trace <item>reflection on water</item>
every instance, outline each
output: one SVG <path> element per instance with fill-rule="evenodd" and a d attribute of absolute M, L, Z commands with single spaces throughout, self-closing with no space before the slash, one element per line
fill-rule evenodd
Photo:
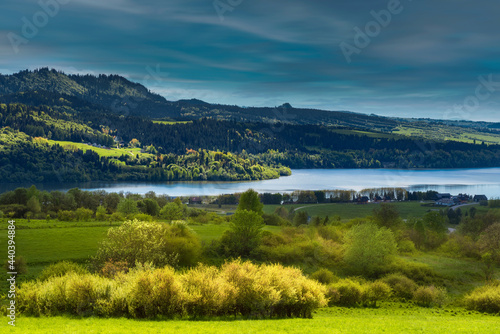
<path fill-rule="evenodd" d="M 293 170 L 291 176 L 273 180 L 242 182 L 157 182 L 153 183 L 141 182 L 99 182 L 64 184 L 38 184 L 38 188 L 46 190 L 59 190 L 64 191 L 76 187 L 87 190 L 97 190 L 101 189 L 111 192 L 129 192 L 142 194 L 152 191 L 158 194 L 167 194 L 171 196 L 206 195 L 214 195 L 241 192 L 251 188 L 259 192 L 291 192 L 295 190 L 319 190 L 350 189 L 359 191 L 368 188 L 391 187 L 403 187 L 411 191 L 420 191 L 435 190 L 440 192 L 478 194 L 484 194 L 490 197 L 500 197 L 500 168 L 487 168 L 485 169 L 424 170 L 357 169 L 303 170 Z M 14 189 L 18 187 L 28 187 L 32 184 L 2 184 L 0 188 L 1 192 Z"/>

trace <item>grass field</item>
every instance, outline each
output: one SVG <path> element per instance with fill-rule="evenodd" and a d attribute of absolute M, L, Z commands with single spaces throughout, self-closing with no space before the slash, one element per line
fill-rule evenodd
<path fill-rule="evenodd" d="M 110 157 L 115 157 L 117 158 L 124 154 L 132 155 L 136 157 L 138 153 L 140 158 L 147 157 L 154 157 L 154 155 L 147 153 L 141 153 L 141 148 L 119 148 L 121 149 L 113 148 L 107 149 L 96 147 L 82 143 L 78 143 L 66 141 L 60 141 L 48 140 L 49 145 L 54 145 L 58 144 L 64 148 L 72 147 L 77 148 L 85 152 L 88 150 L 94 151 L 101 156 Z"/>
<path fill-rule="evenodd" d="M 313 319 L 283 319 L 261 320 L 230 319 L 186 320 L 147 320 L 58 317 L 18 317 L 15 329 L 7 325 L 7 317 L 0 324 L 0 333 L 182 333 L 385 333 L 496 333 L 500 327 L 500 317 L 467 311 L 459 306 L 448 306 L 444 308 L 421 308 L 409 303 L 383 302 L 376 308 L 340 308 L 336 307 L 321 309 L 315 313 Z M 83 222 L 33 221 L 19 220 L 17 224 L 16 237 L 17 253 L 28 259 L 30 274 L 25 279 L 33 279 L 50 263 L 64 260 L 84 261 L 96 253 L 99 241 L 103 239 L 110 226 L 101 222 Z M 409 261 L 427 264 L 442 277 L 442 284 L 447 287 L 450 297 L 455 298 L 462 296 L 476 286 L 483 283 L 480 263 L 469 259 L 457 259 L 430 253 L 417 253 L 403 258 Z M 333 211 L 345 218 L 370 214 L 375 205 L 327 204 L 307 206 L 308 212 L 326 213 L 333 217 Z M 219 225 L 194 225 L 190 226 L 200 237 L 202 241 L 207 242 L 219 238 L 228 227 L 227 223 Z M 419 207 L 419 203 L 395 203 L 403 215 L 416 214 L 427 207 Z M 2 227 L 0 234 L 0 247 L 6 250 L 6 229 Z M 265 230 L 279 233 L 280 227 L 266 226 Z M 274 206 L 266 206 L 265 211 L 273 211 Z M 5 291 L 7 283 L 1 283 L 0 287 Z M 227 210 L 232 207 L 220 208 Z M 355 213 L 349 214 L 355 208 Z"/>
<path fill-rule="evenodd" d="M 284 205 L 289 210 L 294 209 L 305 210 L 311 216 L 319 216 L 323 217 L 328 216 L 331 218 L 339 215 L 342 220 L 346 220 L 360 217 L 364 217 L 372 215 L 374 209 L 378 207 L 381 204 L 366 204 L 362 205 L 351 203 L 330 203 L 326 204 L 302 204 Z M 424 206 L 418 201 L 414 201 L 410 202 L 396 202 L 392 203 L 397 209 L 404 220 L 410 217 L 420 217 L 430 210 L 435 210 L 440 208 L 436 208 Z M 265 213 L 273 213 L 274 211 L 279 205 L 267 205 L 263 207 Z"/>
<path fill-rule="evenodd" d="M 485 143 L 492 144 L 500 144 L 500 134 L 492 134 L 476 131 L 473 129 L 467 129 L 459 127 L 445 127 L 426 124 L 422 125 L 408 126 L 400 126 L 392 133 L 396 134 L 408 136 L 423 137 L 428 139 L 441 140 L 450 140 L 468 143 L 474 143 L 474 141 L 478 144 L 484 141 Z"/>
<path fill-rule="evenodd" d="M 461 333 L 497 333 L 500 325 L 500 320 L 498 316 L 486 315 L 457 308 L 443 309 L 428 309 L 415 307 L 407 304 L 393 303 L 384 303 L 377 309 L 353 308 L 339 308 L 335 307 L 322 309 L 315 313 L 312 319 L 243 320 L 216 320 L 204 321 L 182 320 L 149 320 L 113 319 L 54 317 L 46 318 L 20 317 L 17 321 L 16 327 L 8 330 L 7 317 L 0 324 L 0 332 L 19 333 L 187 333 L 191 334 L 200 333 L 215 333 L 219 334 L 228 333 L 301 333 L 315 334 L 332 333 Z"/>
<path fill-rule="evenodd" d="M 154 120 L 151 122 L 158 124 L 172 125 L 177 124 L 189 124 L 193 122 L 191 121 L 166 121 L 158 120 Z"/>

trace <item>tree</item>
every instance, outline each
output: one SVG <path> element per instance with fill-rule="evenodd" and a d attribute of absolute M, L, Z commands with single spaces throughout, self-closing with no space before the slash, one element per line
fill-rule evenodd
<path fill-rule="evenodd" d="M 262 208 L 263 210 L 263 205 L 260 201 L 258 193 L 256 192 L 252 189 L 248 189 L 247 191 L 243 193 L 240 197 L 238 206 L 237 210 L 246 210 L 255 212 L 260 215 L 264 214 L 263 213 Z"/>
<path fill-rule="evenodd" d="M 142 204 L 141 211 L 146 214 L 153 216 L 158 216 L 159 212 L 160 212 L 160 208 L 156 200 L 151 198 L 144 198 L 146 199 L 142 200 Z"/>
<path fill-rule="evenodd" d="M 99 206 L 96 211 L 96 219 L 99 221 L 104 221 L 106 220 L 107 212 L 106 208 L 102 206 Z"/>
<path fill-rule="evenodd" d="M 482 253 L 489 253 L 492 260 L 500 264 L 500 221 L 499 223 L 495 223 L 487 228 L 482 232 L 478 241 L 478 245 Z"/>
<path fill-rule="evenodd" d="M 140 147 L 141 143 L 135 138 L 133 138 L 129 143 L 130 147 Z"/>
<path fill-rule="evenodd" d="M 426 228 L 439 234 L 442 234 L 447 232 L 445 217 L 438 212 L 434 211 L 425 214 L 423 218 L 423 222 Z M 452 211 L 453 213 L 453 210 L 449 210 Z"/>
<path fill-rule="evenodd" d="M 308 222 L 308 213 L 305 211 L 299 211 L 297 212 L 296 212 L 293 218 L 293 225 L 296 226 L 306 225 Z"/>
<path fill-rule="evenodd" d="M 41 211 L 41 207 L 38 198 L 34 196 L 33 196 L 28 200 L 27 205 L 28 210 L 34 214 L 40 213 Z"/>
<path fill-rule="evenodd" d="M 395 206 L 390 204 L 382 203 L 379 207 L 373 210 L 373 219 L 376 224 L 380 227 L 384 227 L 389 228 L 393 230 L 398 229 L 402 222 L 398 211 Z"/>
<path fill-rule="evenodd" d="M 138 212 L 137 204 L 133 199 L 129 198 L 123 198 L 118 205 L 117 210 L 119 212 L 127 216 L 132 215 Z"/>
<path fill-rule="evenodd" d="M 256 212 L 243 209 L 244 210 L 237 210 L 231 219 L 230 228 L 229 230 L 225 232 L 221 239 L 221 244 L 226 254 L 230 256 L 239 257 L 237 256 L 247 257 L 260 245 L 261 239 L 261 231 L 263 226 L 263 217 Z"/>
<path fill-rule="evenodd" d="M 167 220 L 180 220 L 184 218 L 184 213 L 183 209 L 178 203 L 174 202 L 170 202 L 165 205 L 160 211 L 160 217 Z"/>
<path fill-rule="evenodd" d="M 397 250 L 397 245 L 392 231 L 384 227 L 379 228 L 374 223 L 364 223 L 353 226 L 345 235 L 345 251 L 344 260 L 354 274 L 361 274 L 370 276 L 376 273 L 382 267 L 391 263 Z"/>
<path fill-rule="evenodd" d="M 288 210 L 283 206 L 280 206 L 275 209 L 274 214 L 275 214 L 279 216 L 284 219 L 287 219 L 289 214 Z"/>
<path fill-rule="evenodd" d="M 108 261 L 122 261 L 127 263 L 129 267 L 135 266 L 136 262 L 141 263 L 151 263 L 155 266 L 160 267 L 167 265 L 176 266 L 191 266 L 195 264 L 201 252 L 201 245 L 198 238 L 187 226 L 180 224 L 173 225 L 155 222 L 143 222 L 135 220 L 124 222 L 121 226 L 109 229 L 106 239 L 101 243 L 96 256 L 93 260 L 95 269 L 99 270 Z"/>

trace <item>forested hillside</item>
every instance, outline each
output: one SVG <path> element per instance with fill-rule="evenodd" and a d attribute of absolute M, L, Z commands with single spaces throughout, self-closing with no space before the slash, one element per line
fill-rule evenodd
<path fill-rule="evenodd" d="M 475 137 L 481 127 L 488 127 L 487 123 L 460 126 L 456 124 L 446 125 L 442 121 L 414 120 L 411 128 L 401 120 L 345 112 L 307 111 L 308 117 L 297 119 L 290 112 L 305 112 L 286 104 L 277 108 L 245 108 L 213 105 L 197 100 L 170 102 L 150 92 L 144 87 L 117 76 L 69 76 L 54 70 L 43 69 L 32 72 L 25 71 L 9 76 L 0 76 L 0 146 L 1 158 L 0 172 L 3 182 L 44 181 L 131 180 L 249 180 L 274 178 L 290 174 L 289 168 L 461 168 L 500 166 L 500 146 L 496 144 L 495 130 L 489 128 Z M 446 131 L 456 133 L 458 128 L 472 130 L 463 141 L 426 138 L 424 131 L 411 136 L 404 132 L 417 132 L 425 128 L 425 124 L 432 124 L 435 132 Z M 315 115 L 325 115 L 329 113 L 329 122 L 319 122 Z M 150 117 L 162 114 L 160 119 Z"/>

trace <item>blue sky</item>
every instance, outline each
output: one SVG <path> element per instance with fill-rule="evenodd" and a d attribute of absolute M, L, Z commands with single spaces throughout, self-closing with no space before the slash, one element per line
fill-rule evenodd
<path fill-rule="evenodd" d="M 500 121 L 500 3 L 496 0 L 441 0 L 437 1 L 411 0 L 306 1 L 288 0 L 58 0 L 2 0 L 0 13 L 0 72 L 6 75 L 23 69 L 49 66 L 71 73 L 114 73 L 142 83 L 169 100 L 196 98 L 209 102 L 247 106 L 276 106 L 289 101 L 293 106 L 372 113 L 389 116 Z"/>

